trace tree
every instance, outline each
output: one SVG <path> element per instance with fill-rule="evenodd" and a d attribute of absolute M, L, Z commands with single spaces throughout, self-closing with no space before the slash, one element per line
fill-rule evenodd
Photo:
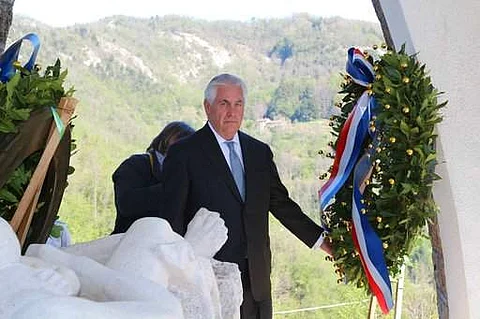
<path fill-rule="evenodd" d="M 281 59 L 281 66 L 284 66 L 285 62 L 287 59 L 292 57 L 294 53 L 294 45 L 292 41 L 286 38 L 284 38 L 276 44 L 273 48 L 269 53 L 268 56 L 271 57 L 274 55 Z"/>
<path fill-rule="evenodd" d="M 311 89 L 307 87 L 304 91 L 300 93 L 299 98 L 299 106 L 294 113 L 291 118 L 292 121 L 297 121 L 304 122 L 314 120 L 319 118 L 319 108 L 315 104 L 312 93 Z"/>
<path fill-rule="evenodd" d="M 13 8 L 13 7 L 15 0 L 4 0 L 0 1 L 0 52 L 4 51 L 7 38 L 10 27 L 12 22 Z"/>

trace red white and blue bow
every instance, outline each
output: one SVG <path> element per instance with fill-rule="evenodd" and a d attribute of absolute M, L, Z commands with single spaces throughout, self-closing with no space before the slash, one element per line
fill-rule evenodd
<path fill-rule="evenodd" d="M 361 260 L 369 285 L 370 289 L 377 299 L 380 307 L 384 313 L 388 313 L 393 306 L 391 287 L 388 271 L 384 259 L 382 242 L 369 223 L 366 215 L 362 214 L 364 210 L 362 184 L 370 177 L 371 160 L 375 147 L 362 156 L 365 140 L 370 135 L 371 140 L 376 141 L 376 134 L 369 130 L 371 120 L 376 108 L 376 100 L 366 89 L 351 111 L 339 134 L 334 162 L 330 178 L 319 191 L 321 211 L 324 211 L 330 205 L 333 198 L 342 187 L 353 171 L 352 226 L 352 237 Z M 375 76 L 373 67 L 358 48 L 349 48 L 346 70 L 354 82 L 365 87 L 373 83 Z"/>

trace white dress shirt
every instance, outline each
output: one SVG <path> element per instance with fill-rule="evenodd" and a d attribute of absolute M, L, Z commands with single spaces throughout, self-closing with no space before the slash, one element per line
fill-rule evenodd
<path fill-rule="evenodd" d="M 214 128 L 209 121 L 207 122 L 217 141 L 217 142 L 221 149 L 223 155 L 230 169 L 231 169 L 231 166 L 229 154 L 229 150 L 228 146 L 226 142 L 234 141 L 234 149 L 238 156 L 241 161 L 242 167 L 245 173 L 243 160 L 242 153 L 239 140 L 238 131 L 231 140 L 227 140 L 218 134 Z M 322 244 L 324 240 L 324 236 L 327 234 L 325 230 L 312 247 L 312 249 L 319 249 Z"/>
<path fill-rule="evenodd" d="M 231 140 L 227 140 L 225 139 L 217 133 L 213 127 L 210 122 L 207 122 L 215 137 L 219 146 L 220 146 L 223 155 L 231 171 L 231 166 L 229 152 L 229 148 L 226 142 L 234 142 L 234 150 L 239 158 L 240 159 L 243 171 L 245 172 L 245 170 L 243 160 L 242 152 L 239 140 L 238 131 Z"/>
<path fill-rule="evenodd" d="M 156 157 L 158 162 L 160 166 L 160 169 L 163 170 L 163 161 L 164 163 L 165 156 L 159 152 L 160 151 L 155 150 Z"/>

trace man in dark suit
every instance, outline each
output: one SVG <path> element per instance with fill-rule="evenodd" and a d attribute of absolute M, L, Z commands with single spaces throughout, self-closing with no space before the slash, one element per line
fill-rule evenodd
<path fill-rule="evenodd" d="M 215 257 L 219 260 L 237 263 L 242 273 L 244 299 L 241 309 L 242 318 L 272 318 L 271 284 L 270 280 L 271 264 L 268 215 L 269 211 L 286 227 L 309 247 L 319 247 L 330 253 L 330 247 L 323 240 L 323 230 L 302 212 L 299 206 L 290 198 L 286 189 L 282 183 L 273 160 L 273 155 L 269 146 L 238 130 L 243 120 L 246 89 L 243 81 L 236 76 L 229 74 L 220 74 L 210 81 L 205 91 L 204 107 L 208 120 L 207 124 L 191 136 L 173 145 L 170 149 L 164 164 L 165 197 L 166 201 L 162 214 L 171 224 L 173 229 L 182 235 L 186 233 L 186 226 L 199 208 L 203 207 L 220 213 L 228 229 L 228 240 Z"/>

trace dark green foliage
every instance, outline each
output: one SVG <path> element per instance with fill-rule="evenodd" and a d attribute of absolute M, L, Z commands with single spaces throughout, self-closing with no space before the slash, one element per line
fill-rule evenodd
<path fill-rule="evenodd" d="M 28 119 L 31 111 L 38 108 L 48 107 L 57 105 L 61 97 L 67 94 L 70 95 L 73 91 L 64 92 L 63 83 L 68 71 L 60 72 L 61 67 L 58 59 L 54 65 L 47 67 L 43 75 L 40 75 L 38 67 L 29 72 L 18 65 L 16 67 L 18 71 L 7 83 L 0 83 L 0 134 L 16 132 L 16 123 Z"/>
<path fill-rule="evenodd" d="M 292 57 L 294 53 L 294 46 L 293 42 L 286 38 L 284 38 L 276 44 L 268 54 L 269 57 L 275 56 L 279 58 L 282 66 L 284 65 L 286 60 Z"/>
<path fill-rule="evenodd" d="M 312 90 L 307 88 L 304 91 L 300 93 L 299 100 L 299 106 L 295 112 L 292 116 L 292 120 L 295 121 L 305 122 L 314 120 L 318 119 L 320 114 L 318 109 L 314 102 Z"/>

